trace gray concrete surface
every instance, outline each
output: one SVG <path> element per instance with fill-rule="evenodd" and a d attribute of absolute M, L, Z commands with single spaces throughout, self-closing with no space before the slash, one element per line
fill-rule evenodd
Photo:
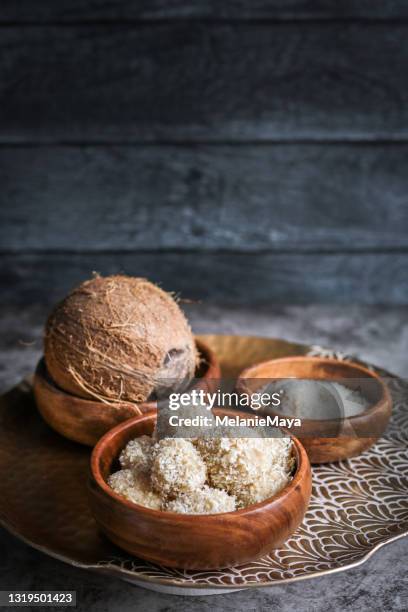
<path fill-rule="evenodd" d="M 222 611 L 281 610 L 302 612 L 386 610 L 408 610 L 408 580 L 406 574 L 406 560 L 408 552 L 408 539 L 400 540 L 383 548 L 362 566 L 334 575 L 292 584 L 215 596 L 191 598 L 159 594 L 138 588 L 120 581 L 85 572 L 53 560 L 21 543 L 4 531 L 0 531 L 0 589 L 76 590 L 78 594 L 78 610 L 90 612 L 122 612 L 147 610 L 165 612 L 187 609 L 193 612 Z M 250 334 L 285 338 L 290 340 L 329 346 L 350 352 L 403 376 L 408 374 L 408 308 L 385 307 L 331 306 L 236 308 L 196 304 L 188 306 L 188 313 L 196 332 Z M 41 332 L 46 313 L 41 305 L 21 310 L 2 308 L 0 323 L 0 388 L 4 391 L 32 371 L 41 351 Z"/>

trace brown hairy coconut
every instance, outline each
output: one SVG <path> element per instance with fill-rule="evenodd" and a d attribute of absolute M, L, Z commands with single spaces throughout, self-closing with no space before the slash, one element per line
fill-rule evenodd
<path fill-rule="evenodd" d="M 197 359 L 195 342 L 187 320 L 173 297 L 145 279 L 119 276 L 104 277 L 97 276 L 74 289 L 53 311 L 47 321 L 44 342 L 45 361 L 48 372 L 56 384 L 67 392 L 86 398 L 93 397 L 109 403 L 119 401 L 143 402 L 151 396 L 161 396 L 185 387 L 194 375 Z"/>

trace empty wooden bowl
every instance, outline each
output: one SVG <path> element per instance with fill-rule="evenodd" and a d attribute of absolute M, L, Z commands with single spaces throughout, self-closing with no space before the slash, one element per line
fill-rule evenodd
<path fill-rule="evenodd" d="M 323 463 L 345 459 L 358 455 L 373 445 L 386 429 L 392 410 L 392 401 L 387 386 L 377 374 L 356 363 L 315 357 L 300 356 L 276 359 L 257 364 L 244 370 L 239 376 L 236 387 L 239 393 L 253 393 L 272 381 L 293 378 L 308 380 L 337 381 L 352 389 L 355 380 L 355 386 L 362 387 L 365 396 L 369 401 L 369 406 L 359 414 L 341 419 L 327 419 L 323 420 L 302 418 L 300 427 L 296 429 L 296 434 L 302 442 L 312 463 Z M 262 411 L 272 416 L 286 416 L 276 408 L 268 407 Z"/>
<path fill-rule="evenodd" d="M 130 402 L 106 403 L 97 400 L 85 399 L 66 392 L 57 386 L 48 374 L 43 357 L 39 362 L 35 373 L 33 385 L 35 398 L 38 409 L 45 421 L 55 430 L 68 439 L 91 446 L 95 445 L 102 435 L 123 421 L 156 408 L 157 402 L 146 402 L 138 405 Z M 194 388 L 204 388 L 209 391 L 218 386 L 218 382 L 221 374 L 219 365 L 215 355 L 207 345 L 200 340 L 196 339 L 196 343 L 200 358 L 200 364 L 196 372 L 196 378 L 194 382 Z"/>
<path fill-rule="evenodd" d="M 206 515 L 192 515 L 154 510 L 128 501 L 114 492 L 107 484 L 108 477 L 117 467 L 117 458 L 129 440 L 144 434 L 152 434 L 157 413 L 153 411 L 118 426 L 106 434 L 94 448 L 91 459 L 90 494 L 91 509 L 100 528 L 111 541 L 128 552 L 151 562 L 167 566 L 191 569 L 210 569 L 226 567 L 244 563 L 262 556 L 281 545 L 296 529 L 302 520 L 309 502 L 311 491 L 311 471 L 307 454 L 298 440 L 293 438 L 296 470 L 290 483 L 277 495 L 262 502 L 234 512 Z M 235 414 L 230 411 L 218 410 L 217 414 Z"/>

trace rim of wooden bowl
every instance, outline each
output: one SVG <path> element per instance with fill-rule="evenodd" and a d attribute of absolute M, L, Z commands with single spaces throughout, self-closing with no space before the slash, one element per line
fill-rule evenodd
<path fill-rule="evenodd" d="M 264 367 L 270 364 L 285 363 L 308 362 L 325 365 L 326 364 L 339 369 L 349 368 L 362 373 L 361 378 L 370 378 L 376 381 L 381 392 L 380 396 L 376 402 L 371 404 L 358 415 L 344 417 L 344 419 L 310 419 L 302 418 L 302 426 L 316 426 L 317 423 L 321 424 L 325 424 L 327 428 L 334 427 L 338 422 L 347 420 L 350 424 L 356 426 L 361 425 L 365 425 L 368 417 L 373 417 L 385 405 L 387 409 L 391 410 L 392 404 L 391 395 L 387 386 L 378 374 L 356 362 L 350 361 L 341 361 L 331 358 L 326 358 L 303 356 L 285 357 L 263 361 L 244 369 L 239 375 L 236 382 L 236 388 L 239 393 L 248 392 L 248 388 L 245 384 L 245 379 L 256 379 L 257 377 L 253 375 L 261 366 Z M 294 415 L 285 415 L 275 410 L 270 410 L 268 414 L 289 417 Z M 312 380 L 330 380 L 323 378 L 309 379 Z M 258 378 L 261 380 L 267 380 L 267 377 Z M 294 376 L 293 377 L 287 376 L 287 378 L 302 378 Z M 282 376 L 275 380 L 279 380 L 286 377 Z"/>

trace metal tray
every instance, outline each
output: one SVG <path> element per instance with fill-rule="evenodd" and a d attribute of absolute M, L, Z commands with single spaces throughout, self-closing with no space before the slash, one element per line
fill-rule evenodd
<path fill-rule="evenodd" d="M 156 566 L 128 555 L 115 547 L 100 534 L 88 507 L 86 485 L 90 450 L 63 438 L 52 431 L 37 413 L 29 384 L 23 383 L 2 397 L 0 403 L 0 523 L 17 537 L 44 553 L 78 567 L 108 574 L 154 590 L 189 595 L 205 595 L 290 582 L 345 570 L 361 564 L 383 545 L 408 534 L 408 384 L 397 377 L 388 378 L 393 397 L 393 416 L 385 435 L 375 446 L 358 457 L 346 461 L 314 467 L 312 500 L 303 524 L 281 549 L 262 559 L 237 567 L 216 571 L 185 571 Z M 219 357 L 225 378 L 236 376 L 244 367 L 270 358 L 300 354 L 328 355 L 340 359 L 347 359 L 347 355 L 279 340 L 236 336 L 203 336 Z"/>

